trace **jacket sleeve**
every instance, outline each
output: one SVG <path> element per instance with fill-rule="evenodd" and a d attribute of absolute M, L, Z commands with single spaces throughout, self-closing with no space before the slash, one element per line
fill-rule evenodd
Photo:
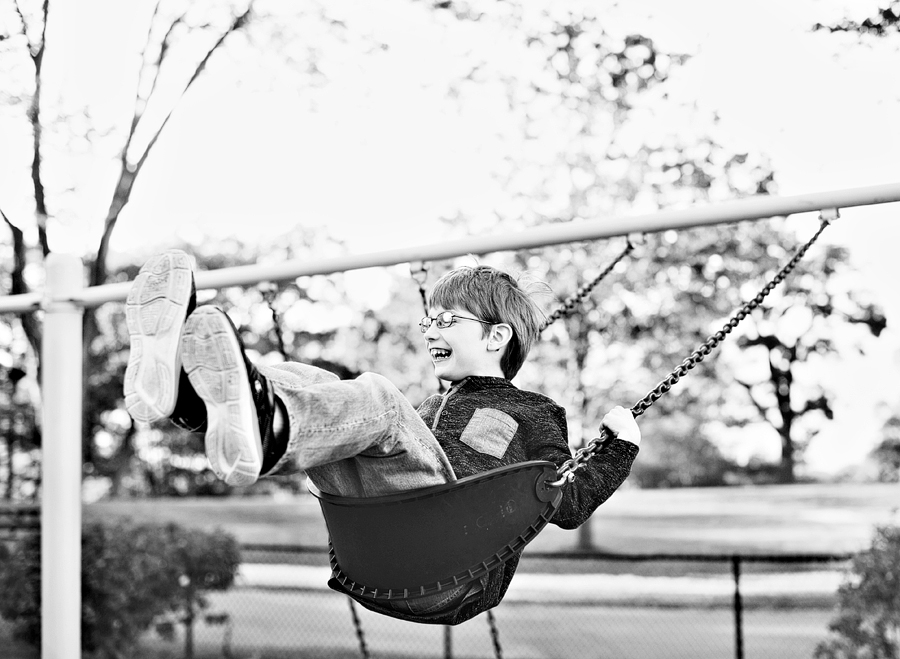
<path fill-rule="evenodd" d="M 625 480 L 638 453 L 638 447 L 630 442 L 614 438 L 589 460 L 586 465 L 575 473 L 574 481 L 564 485 L 564 495 L 560 506 L 551 522 L 565 529 L 574 529 L 583 524 L 601 504 L 605 502 Z M 549 413 L 541 428 L 535 428 L 529 445 L 529 459 L 547 460 L 560 466 L 573 455 L 568 445 L 565 412 L 561 407 L 555 405 L 553 410 Z"/>

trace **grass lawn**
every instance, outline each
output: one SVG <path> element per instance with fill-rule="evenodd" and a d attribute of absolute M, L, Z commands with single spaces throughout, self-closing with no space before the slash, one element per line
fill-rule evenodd
<path fill-rule="evenodd" d="M 771 553 L 851 553 L 867 546 L 875 525 L 900 522 L 900 486 L 893 484 L 803 484 L 805 485 L 657 490 L 622 489 L 598 509 L 585 528 L 567 532 L 550 524 L 529 547 L 536 552 L 576 551 L 581 536 L 588 535 L 595 550 L 620 553 L 766 554 Z M 235 535 L 241 543 L 325 547 L 328 536 L 315 498 L 307 495 L 286 498 L 250 497 L 127 500 L 98 502 L 84 506 L 84 521 L 124 516 L 143 521 L 171 521 L 193 527 L 223 529 Z"/>

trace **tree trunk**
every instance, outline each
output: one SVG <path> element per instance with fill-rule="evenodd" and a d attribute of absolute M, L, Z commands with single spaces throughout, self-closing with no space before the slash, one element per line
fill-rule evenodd
<path fill-rule="evenodd" d="M 781 459 L 777 471 L 779 483 L 788 484 L 795 482 L 795 457 L 796 447 L 792 437 L 794 420 L 796 415 L 792 407 L 792 388 L 793 378 L 792 367 L 796 360 L 796 347 L 785 346 L 779 342 L 778 349 L 770 352 L 770 373 L 782 425 L 777 429 L 781 439 Z M 787 363 L 785 368 L 780 367 L 775 362 L 779 357 Z"/>
<path fill-rule="evenodd" d="M 795 447 L 790 435 L 789 426 L 787 431 L 783 428 L 781 434 L 781 459 L 778 471 L 778 479 L 781 484 L 790 484 L 796 482 L 795 471 Z"/>
<path fill-rule="evenodd" d="M 42 91 L 42 68 L 44 52 L 44 38 L 46 31 L 49 2 L 45 0 L 42 6 L 43 20 L 43 34 L 38 49 L 31 55 L 34 66 L 34 89 L 27 115 L 32 128 L 32 152 L 31 174 L 35 203 L 35 210 L 37 221 L 38 235 L 44 257 L 50 253 L 46 230 L 46 220 L 47 216 L 46 197 L 41 172 L 42 158 L 41 154 L 42 130 L 40 110 Z"/>
<path fill-rule="evenodd" d="M 134 443 L 134 438 L 136 434 L 136 425 L 133 421 L 122 440 L 122 443 L 112 460 L 114 466 L 112 472 L 109 476 L 111 480 L 111 486 L 110 493 L 111 497 L 116 498 L 121 495 L 123 478 L 130 472 L 131 466 L 131 459 L 135 456 Z"/>
<path fill-rule="evenodd" d="M 14 470 L 13 461 L 15 446 L 15 438 L 10 432 L 6 440 L 7 462 L 7 475 L 6 486 L 3 499 L 7 501 L 11 501 L 13 497 L 14 485 L 14 479 L 15 475 Z"/>

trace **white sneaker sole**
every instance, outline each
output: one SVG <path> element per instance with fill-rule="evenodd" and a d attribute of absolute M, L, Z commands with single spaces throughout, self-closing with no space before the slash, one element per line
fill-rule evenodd
<path fill-rule="evenodd" d="M 182 360 L 191 384 L 206 406 L 207 428 L 205 439 L 205 450 L 211 468 L 218 477 L 233 486 L 247 486 L 257 481 L 262 465 L 262 448 L 257 414 L 240 345 L 229 321 L 222 311 L 213 307 L 198 307 L 187 320 L 182 337 Z"/>
<path fill-rule="evenodd" d="M 170 250 L 148 260 L 141 269 L 132 286 L 125 304 L 126 322 L 130 337 L 130 352 L 124 380 L 125 407 L 135 421 L 147 424 L 169 417 L 173 413 L 178 393 L 178 386 L 181 367 L 180 343 L 181 333 L 186 317 L 192 289 L 192 267 L 188 255 L 178 250 Z"/>

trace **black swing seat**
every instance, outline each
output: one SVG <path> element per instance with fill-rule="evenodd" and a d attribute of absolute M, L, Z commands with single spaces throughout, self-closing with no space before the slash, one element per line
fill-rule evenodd
<path fill-rule="evenodd" d="M 390 495 L 368 498 L 346 498 L 323 493 L 309 482 L 308 487 L 320 503 L 329 534 L 330 556 L 333 577 L 351 593 L 378 600 L 407 599 L 429 595 L 473 581 L 517 555 L 548 523 L 559 506 L 563 489 L 548 484 L 558 479 L 556 466 L 547 461 L 529 461 L 495 469 L 449 483 Z"/>

